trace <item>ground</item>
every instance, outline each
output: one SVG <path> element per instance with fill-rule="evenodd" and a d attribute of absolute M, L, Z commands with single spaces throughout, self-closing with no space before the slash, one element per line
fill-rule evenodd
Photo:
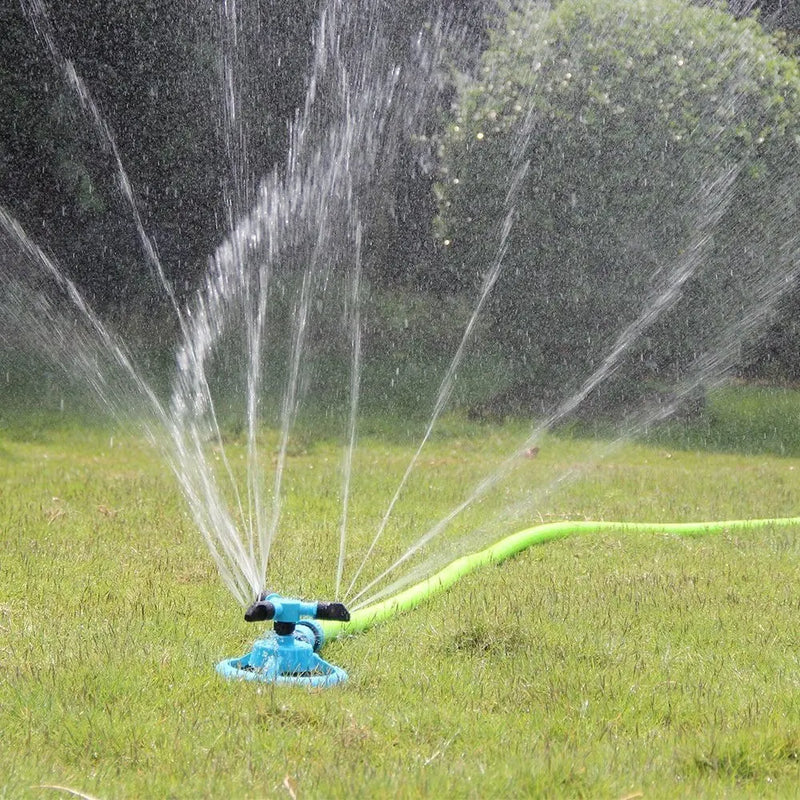
<path fill-rule="evenodd" d="M 0 435 L 0 528 L 3 544 L 0 616 L 0 797 L 57 797 L 53 784 L 99 798 L 578 797 L 596 798 L 787 797 L 796 793 L 800 753 L 796 627 L 800 573 L 800 525 L 695 538 L 669 534 L 591 533 L 543 545 L 465 578 L 445 594 L 362 635 L 329 643 L 323 654 L 350 675 L 347 684 L 323 692 L 224 682 L 213 671 L 217 660 L 245 653 L 256 634 L 223 587 L 170 475 L 143 441 L 120 432 L 64 426 L 46 429 L 4 429 Z M 618 447 L 563 491 L 540 502 L 535 517 L 660 521 L 793 516 L 797 511 L 799 459 L 785 455 L 681 449 L 663 440 Z M 426 452 L 416 493 L 400 511 L 424 521 L 463 493 L 464 485 L 510 450 L 523 425 L 477 425 L 450 418 Z M 317 440 L 291 458 L 285 519 L 291 531 L 275 558 L 307 568 L 306 587 L 321 594 L 332 587 L 331 560 L 307 549 L 336 507 L 335 493 L 322 494 L 322 477 L 336 469 L 336 443 Z M 510 504 L 569 465 L 589 464 L 597 443 L 567 436 L 547 438 L 502 489 L 498 503 Z M 358 458 L 369 467 L 352 518 L 379 504 L 417 444 L 373 436 L 362 441 Z M 371 520 L 353 525 L 354 545 L 374 533 Z"/>

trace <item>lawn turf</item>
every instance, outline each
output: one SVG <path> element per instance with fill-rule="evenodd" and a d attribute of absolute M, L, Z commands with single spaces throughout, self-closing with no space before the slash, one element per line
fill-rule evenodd
<path fill-rule="evenodd" d="M 13 435 L 0 432 L 0 576 L 0 798 L 56 797 L 55 784 L 102 798 L 585 797 L 794 797 L 800 776 L 800 676 L 797 631 L 800 543 L 797 527 L 698 538 L 623 533 L 580 536 L 538 547 L 466 578 L 444 595 L 367 633 L 328 644 L 324 655 L 350 673 L 348 684 L 322 691 L 223 682 L 213 670 L 218 659 L 245 653 L 256 634 L 224 589 L 171 476 L 147 444 L 105 429 L 66 426 Z M 593 466 L 593 442 L 551 437 L 475 515 L 496 513 L 568 466 L 586 461 L 586 475 L 536 506 L 536 518 L 674 521 L 796 515 L 800 459 L 666 449 L 663 445 L 627 444 Z M 403 526 L 422 530 L 519 441 L 520 425 L 477 426 L 455 419 L 429 445 L 385 550 L 376 557 L 384 564 L 407 545 Z M 332 592 L 332 548 L 308 546 L 335 527 L 339 505 L 335 482 L 340 448 L 324 439 L 294 451 L 288 468 L 284 534 L 276 551 L 275 575 L 289 578 L 302 567 L 302 589 Z M 359 442 L 352 548 L 368 541 L 398 475 L 417 445 L 372 436 Z M 446 546 L 460 555 L 458 533 Z"/>

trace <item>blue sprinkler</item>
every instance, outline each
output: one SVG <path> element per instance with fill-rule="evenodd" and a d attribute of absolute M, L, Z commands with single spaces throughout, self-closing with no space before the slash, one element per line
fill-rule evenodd
<path fill-rule="evenodd" d="M 273 631 L 255 641 L 251 652 L 239 658 L 227 659 L 217 664 L 217 670 L 224 678 L 293 685 L 302 685 L 312 688 L 328 687 L 347 680 L 347 672 L 329 663 L 319 656 L 318 651 L 324 642 L 323 628 L 316 620 L 350 621 L 350 613 L 341 602 L 310 602 L 284 597 L 276 593 L 263 593 L 244 613 L 247 622 L 273 621 Z"/>

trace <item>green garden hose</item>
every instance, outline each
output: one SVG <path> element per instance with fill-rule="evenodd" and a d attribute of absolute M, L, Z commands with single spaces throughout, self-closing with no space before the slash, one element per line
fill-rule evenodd
<path fill-rule="evenodd" d="M 412 609 L 429 598 L 446 590 L 459 579 L 486 565 L 499 563 L 531 546 L 545 543 L 571 535 L 603 531 L 642 533 L 670 533 L 688 536 L 695 536 L 741 530 L 800 525 L 800 517 L 786 518 L 720 521 L 691 523 L 650 523 L 583 521 L 564 521 L 533 526 L 506 537 L 486 549 L 457 559 L 430 577 L 391 597 L 367 606 L 352 613 L 349 621 L 323 621 L 321 625 L 326 640 L 363 631 L 398 614 Z"/>

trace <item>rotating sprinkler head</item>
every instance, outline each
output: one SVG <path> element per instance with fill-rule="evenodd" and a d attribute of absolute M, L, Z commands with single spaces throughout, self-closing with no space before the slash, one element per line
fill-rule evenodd
<path fill-rule="evenodd" d="M 336 602 L 309 602 L 276 594 L 263 593 L 245 612 L 245 620 L 249 622 L 273 621 L 273 631 L 255 641 L 251 652 L 240 658 L 228 659 L 218 663 L 217 670 L 225 678 L 314 687 L 329 687 L 347 679 L 346 671 L 323 660 L 318 652 L 324 642 L 323 628 L 318 621 L 325 620 L 348 622 L 351 616 L 343 604 Z"/>

